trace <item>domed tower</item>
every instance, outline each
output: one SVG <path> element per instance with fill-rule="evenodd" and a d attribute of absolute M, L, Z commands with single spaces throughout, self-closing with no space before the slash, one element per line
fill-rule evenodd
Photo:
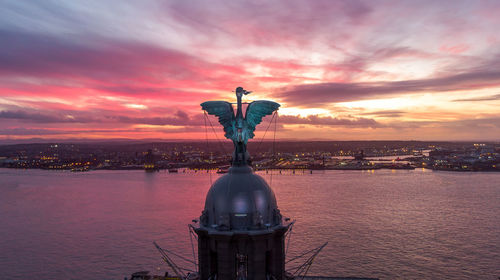
<path fill-rule="evenodd" d="M 228 173 L 218 179 L 211 187 L 206 197 L 205 206 L 199 221 L 199 226 L 195 228 L 198 238 L 199 280 L 206 280 L 212 279 L 223 280 L 246 279 L 252 280 L 275 279 L 283 280 L 285 276 L 285 261 L 284 236 L 290 226 L 284 224 L 272 190 L 263 178 L 253 172 L 252 168 L 248 165 L 249 157 L 246 148 L 247 140 L 253 137 L 253 131 L 264 115 L 272 114 L 280 105 L 270 101 L 254 101 L 248 105 L 244 119 L 241 110 L 241 95 L 250 93 L 238 87 L 236 91 L 238 99 L 238 112 L 234 115 L 231 103 L 220 101 L 210 101 L 202 104 L 203 109 L 209 113 L 217 116 L 226 133 L 226 137 L 233 140 L 235 149 L 233 155 L 232 165 Z"/>

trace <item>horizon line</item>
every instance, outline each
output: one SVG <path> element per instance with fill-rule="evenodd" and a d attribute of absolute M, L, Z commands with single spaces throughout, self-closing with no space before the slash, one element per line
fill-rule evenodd
<path fill-rule="evenodd" d="M 162 139 L 155 138 L 133 139 L 131 138 L 89 139 L 35 139 L 33 139 L 0 140 L 0 145 L 2 146 L 28 144 L 48 144 L 52 143 L 75 144 L 98 143 L 128 142 L 145 143 L 179 143 L 184 142 L 188 143 L 207 142 L 225 142 L 230 143 L 232 142 L 219 139 Z M 480 140 L 476 139 L 464 140 L 421 140 L 413 139 L 409 140 L 385 139 L 374 139 L 366 140 L 356 139 L 345 140 L 325 139 L 306 139 L 286 138 L 284 139 L 277 139 L 276 142 L 430 142 L 463 143 L 481 142 L 484 143 L 496 144 L 500 143 L 500 140 Z M 274 141 L 272 140 L 265 140 L 261 141 L 251 141 L 256 143 L 261 142 L 269 143 Z"/>

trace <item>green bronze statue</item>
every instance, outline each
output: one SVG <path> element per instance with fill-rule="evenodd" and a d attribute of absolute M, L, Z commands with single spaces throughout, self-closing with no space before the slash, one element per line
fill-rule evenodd
<path fill-rule="evenodd" d="M 261 123 L 263 117 L 271 114 L 279 108 L 281 104 L 271 101 L 262 100 L 250 102 L 246 110 L 245 116 L 243 116 L 242 101 L 242 96 L 251 93 L 251 92 L 245 90 L 241 87 L 236 88 L 237 104 L 237 112 L 234 114 L 232 103 L 224 101 L 208 101 L 201 104 L 203 110 L 205 110 L 208 114 L 217 116 L 220 124 L 224 127 L 225 137 L 232 140 L 235 148 L 233 155 L 233 165 L 246 165 L 249 159 L 249 156 L 246 147 L 248 140 L 253 138 L 256 126 Z"/>

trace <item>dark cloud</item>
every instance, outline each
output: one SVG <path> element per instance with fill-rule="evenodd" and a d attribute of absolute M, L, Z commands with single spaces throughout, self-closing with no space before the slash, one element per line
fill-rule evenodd
<path fill-rule="evenodd" d="M 69 134 L 73 135 L 77 134 L 98 133 L 127 133 L 140 131 L 136 129 L 91 129 L 69 130 L 52 129 L 40 128 L 27 128 L 17 127 L 15 128 L 0 129 L 0 135 L 41 135 L 39 136 L 46 135 L 65 135 Z"/>
<path fill-rule="evenodd" d="M 68 131 L 58 130 L 41 129 L 33 128 L 10 128 L 6 129 L 0 129 L 0 135 L 14 135 L 18 136 L 23 135 L 53 135 L 68 134 Z"/>
<path fill-rule="evenodd" d="M 415 80 L 376 82 L 346 83 L 325 83 L 300 85 L 284 88 L 276 94 L 281 98 L 281 99 L 291 105 L 303 107 L 321 105 L 327 103 L 346 102 L 360 100 L 404 95 L 407 94 L 425 92 L 442 92 L 469 89 L 479 89 L 488 87 L 500 83 L 500 70 L 492 69 L 493 70 L 477 69 L 479 71 L 474 71 L 438 78 Z"/>
<path fill-rule="evenodd" d="M 179 112 L 173 117 L 140 117 L 118 116 L 109 116 L 105 118 L 108 122 L 114 122 L 132 124 L 162 125 L 183 126 L 203 125 L 203 120 L 194 118 L 192 120 L 185 112 Z"/>
<path fill-rule="evenodd" d="M 167 134 L 172 133 L 184 133 L 203 132 L 206 130 L 202 127 L 177 127 L 161 128 L 163 127 L 155 128 L 144 128 L 122 129 L 82 129 L 64 130 L 58 129 L 36 128 L 30 128 L 16 127 L 14 128 L 8 128 L 0 129 L 0 135 L 25 136 L 36 136 L 59 135 L 65 135 L 96 134 L 113 134 L 118 133 L 120 134 L 127 133 L 131 135 L 138 133 L 158 132 Z"/>
<path fill-rule="evenodd" d="M 174 115 L 178 118 L 182 120 L 189 120 L 189 117 L 187 113 L 183 111 L 180 111 L 180 110 Z"/>
<path fill-rule="evenodd" d="M 48 112 L 41 113 L 39 112 L 28 112 L 19 110 L 17 111 L 0 111 L 0 119 L 16 119 L 34 123 L 114 123 L 137 124 L 162 125 L 185 126 L 194 126 L 203 124 L 202 118 L 191 117 L 185 112 L 180 110 L 175 113 L 174 116 L 168 117 L 135 117 L 120 115 L 111 115 L 94 117 L 86 115 L 92 115 L 92 112 L 82 114 L 82 112 L 76 112 L 64 114 L 59 114 Z"/>
<path fill-rule="evenodd" d="M 356 118 L 350 119 L 344 118 L 322 117 L 316 115 L 304 116 L 306 117 L 287 115 L 281 115 L 278 121 L 282 124 L 302 124 L 322 126 L 340 126 L 363 127 L 379 127 L 382 126 L 373 119 L 363 118 Z"/>
<path fill-rule="evenodd" d="M 64 114 L 39 113 L 41 112 L 32 113 L 18 110 L 20 111 L 0 111 L 0 119 L 17 119 L 34 123 L 110 123 L 133 124 L 160 125 L 183 126 L 201 126 L 205 124 L 202 115 L 191 116 L 183 111 L 179 110 L 174 114 L 170 116 L 142 117 L 119 115 L 109 115 L 101 117 L 90 117 L 80 112 L 76 112 Z M 373 119 L 363 118 L 344 118 L 322 117 L 314 115 L 304 117 L 287 115 L 283 115 L 279 117 L 279 124 L 302 124 L 315 125 L 338 126 L 378 127 L 382 126 Z M 216 124 L 217 120 L 214 119 L 211 123 Z"/>
<path fill-rule="evenodd" d="M 55 114 L 35 112 L 28 112 L 19 110 L 17 111 L 0 111 L 0 119 L 16 119 L 28 121 L 38 123 L 82 123 L 95 122 L 98 120 L 88 117 L 74 117 L 69 115 Z"/>

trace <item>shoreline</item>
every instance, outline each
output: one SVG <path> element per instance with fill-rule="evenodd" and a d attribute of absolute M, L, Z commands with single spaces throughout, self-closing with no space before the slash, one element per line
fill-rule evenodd
<path fill-rule="evenodd" d="M 500 170 L 483 170 L 461 169 L 434 168 L 410 166 L 409 167 L 403 166 L 400 167 L 379 166 L 375 167 L 338 167 L 316 168 L 299 168 L 287 167 L 265 168 L 254 168 L 254 171 L 281 171 L 299 171 L 312 173 L 314 171 L 341 170 L 361 171 L 380 170 L 384 169 L 387 170 L 408 170 L 423 169 L 437 171 L 467 173 L 472 173 L 485 172 L 489 173 L 496 172 L 500 172 Z M 183 170 L 184 171 L 167 172 L 172 174 L 181 173 L 186 173 L 186 169 L 194 173 L 212 170 L 215 173 L 223 174 L 227 172 L 216 172 L 220 169 L 218 167 L 210 168 L 191 167 L 169 168 L 161 168 L 149 170 L 143 168 L 135 167 L 100 168 L 90 168 L 82 170 L 76 170 L 60 168 L 30 168 L 8 167 L 0 167 L 0 169 L 9 169 L 32 170 L 62 171 L 67 171 L 77 173 L 96 171 L 128 171 L 126 170 L 134 171 L 141 170 L 148 173 L 153 173 L 163 171 L 168 171 L 171 169 Z"/>

